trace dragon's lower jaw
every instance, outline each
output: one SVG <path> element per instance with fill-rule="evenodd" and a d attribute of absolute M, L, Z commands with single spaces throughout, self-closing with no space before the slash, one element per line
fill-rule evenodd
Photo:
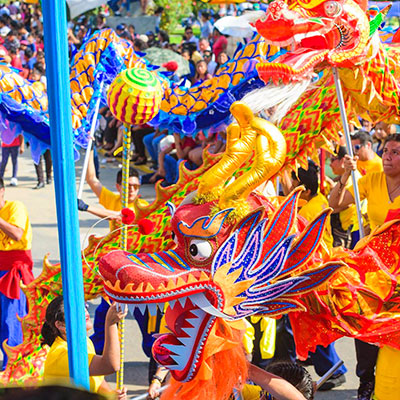
<path fill-rule="evenodd" d="M 153 356 L 158 363 L 168 368 L 175 380 L 183 382 L 189 381 L 195 377 L 203 361 L 203 350 L 209 334 L 217 318 L 214 316 L 204 311 L 196 305 L 196 301 L 203 306 L 207 303 L 212 307 L 205 293 L 199 293 L 189 297 L 183 297 L 173 300 L 168 300 L 168 305 L 165 311 L 165 327 L 170 333 L 158 334 L 155 342 L 153 346 Z M 135 303 L 131 301 L 128 306 L 132 314 L 136 306 L 142 314 L 148 309 L 150 315 L 156 315 L 158 307 L 162 313 L 165 307 L 164 303 Z M 123 300 L 120 296 L 114 295 L 110 298 L 118 302 L 127 303 L 126 299 Z"/>
<path fill-rule="evenodd" d="M 224 303 L 219 288 L 209 282 L 205 282 L 187 285 L 162 292 L 138 292 L 119 289 L 119 280 L 113 286 L 109 280 L 104 285 L 106 294 L 112 299 L 118 302 L 128 304 L 131 311 L 136 307 L 143 313 L 148 309 L 150 315 L 156 315 L 158 307 L 162 312 L 168 302 L 165 312 L 165 319 L 166 327 L 171 333 L 159 335 L 153 346 L 153 355 L 158 363 L 169 368 L 175 380 L 185 382 L 190 381 L 197 373 L 203 360 L 203 350 L 209 334 L 216 320 L 216 316 L 209 313 L 220 314 Z"/>
<path fill-rule="evenodd" d="M 185 303 L 185 299 L 181 299 L 175 303 L 173 307 L 166 308 L 165 319 L 167 323 L 167 328 L 172 332 L 158 336 L 153 346 L 153 355 L 156 361 L 170 370 L 173 377 L 178 381 L 186 382 L 191 380 L 197 373 L 203 360 L 203 351 L 210 331 L 215 323 L 216 317 L 210 315 L 199 308 L 195 307 L 187 297 Z M 180 302 L 181 300 L 185 305 L 183 308 Z"/>
<path fill-rule="evenodd" d="M 267 83 L 271 81 L 276 85 L 282 82 L 285 84 L 292 82 L 296 82 L 311 78 L 315 75 L 314 70 L 317 65 L 323 62 L 330 50 L 317 50 L 303 49 L 281 55 L 274 63 L 261 63 L 257 64 L 257 69 L 260 79 Z"/>

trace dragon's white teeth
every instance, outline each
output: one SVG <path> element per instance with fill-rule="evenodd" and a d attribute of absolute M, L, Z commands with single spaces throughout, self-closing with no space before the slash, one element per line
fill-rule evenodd
<path fill-rule="evenodd" d="M 170 369 L 182 370 L 184 367 L 187 361 L 189 356 L 190 350 L 188 347 L 181 345 L 163 344 L 163 348 L 164 347 L 175 354 L 170 354 L 169 356 L 175 361 L 176 365 L 172 365 L 172 368 L 168 367 Z"/>
<path fill-rule="evenodd" d="M 183 350 L 182 354 L 176 354 L 178 355 L 171 354 L 170 357 L 175 361 L 177 365 L 176 366 L 177 368 L 175 369 L 183 369 L 186 364 L 189 355 L 187 354 L 188 352 L 184 346 L 181 346 L 181 347 L 184 351 Z"/>
<path fill-rule="evenodd" d="M 149 312 L 150 315 L 152 316 L 156 316 L 157 314 L 157 304 L 155 303 L 148 303 L 147 305 Z"/>
<path fill-rule="evenodd" d="M 193 325 L 197 319 L 203 319 L 206 314 L 202 309 L 198 308 L 199 309 L 194 309 L 190 310 L 190 312 L 193 316 L 187 318 L 187 320 L 190 320 L 190 323 Z"/>
<path fill-rule="evenodd" d="M 136 309 L 137 307 L 143 316 L 146 310 L 146 304 L 136 304 Z"/>
<path fill-rule="evenodd" d="M 170 300 L 169 303 L 171 309 L 173 309 L 175 307 L 176 301 L 177 300 Z"/>
<path fill-rule="evenodd" d="M 133 315 L 135 308 L 138 308 L 139 310 L 143 315 L 146 310 L 146 306 L 147 307 L 151 316 L 153 316 L 157 315 L 157 307 L 159 308 L 162 313 L 164 310 L 165 303 L 144 303 L 142 304 L 127 304 L 128 309 L 131 314 Z"/>
<path fill-rule="evenodd" d="M 191 337 L 177 337 L 177 339 L 181 342 L 183 346 L 192 346 L 193 342 L 193 338 Z M 185 328 L 184 331 L 190 335 L 190 332 L 189 334 Z"/>
<path fill-rule="evenodd" d="M 181 355 L 182 345 L 166 344 L 162 344 L 162 348 L 163 347 L 175 354 Z"/>
<path fill-rule="evenodd" d="M 173 364 L 166 366 L 168 369 L 169 370 L 179 370 L 183 368 L 179 365 L 171 365 Z"/>
<path fill-rule="evenodd" d="M 133 304 L 128 304 L 128 307 L 129 313 L 133 315 L 135 307 L 137 307 Z"/>
<path fill-rule="evenodd" d="M 188 327 L 182 328 L 182 329 L 187 335 L 191 337 L 195 337 L 197 332 L 198 327 L 196 326 L 192 328 Z M 185 339 L 187 338 L 183 338 L 181 339 Z"/>
<path fill-rule="evenodd" d="M 178 300 L 182 307 L 183 309 L 185 306 L 187 297 L 184 297 L 176 299 Z"/>

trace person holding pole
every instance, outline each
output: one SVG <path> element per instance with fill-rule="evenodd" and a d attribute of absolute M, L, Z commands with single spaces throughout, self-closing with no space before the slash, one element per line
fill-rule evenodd
<path fill-rule="evenodd" d="M 86 211 L 101 218 L 109 217 L 110 221 L 110 231 L 115 230 L 117 221 L 120 219 L 120 212 L 122 208 L 121 196 L 122 194 L 122 170 L 118 171 L 116 179 L 116 188 L 119 193 L 115 193 L 104 187 L 96 175 L 92 152 L 89 160 L 86 177 L 86 180 L 92 190 L 99 199 L 100 204 L 105 208 L 96 207 L 86 204 L 82 199 L 78 199 L 78 209 L 81 211 Z M 108 303 L 103 299 L 95 311 L 94 326 L 94 333 L 91 337 L 97 354 L 101 354 L 103 350 L 104 340 L 104 320 L 109 307 Z M 134 209 L 134 206 L 137 201 L 146 202 L 138 198 L 138 194 L 140 186 L 139 174 L 132 166 L 129 170 L 129 181 L 128 204 L 129 208 Z M 140 313 L 135 313 L 135 317 L 145 338 L 150 335 L 147 332 L 147 317 L 139 316 Z M 145 342 L 152 342 L 152 338 L 148 338 Z"/>
<path fill-rule="evenodd" d="M 394 134 L 387 137 L 384 143 L 382 159 L 383 163 L 383 172 L 372 172 L 367 174 L 358 181 L 358 185 L 361 199 L 368 199 L 368 204 L 367 213 L 372 230 L 381 225 L 386 221 L 389 213 L 400 209 L 400 134 Z M 379 351 L 376 372 L 375 392 L 376 398 L 380 398 L 377 394 L 392 390 L 396 394 L 395 386 L 400 384 L 400 352 L 386 346 Z M 345 161 L 344 165 L 345 171 L 341 178 L 331 192 L 330 199 L 331 206 L 336 207 L 344 207 L 354 203 L 354 188 L 345 189 L 351 172 L 357 168 L 357 157 L 345 156 Z M 386 388 L 384 382 L 393 382 L 393 386 Z M 371 393 L 374 389 L 373 385 L 369 384 Z M 392 397 L 380 397 L 387 399 Z M 360 390 L 362 385 L 360 381 Z"/>
<path fill-rule="evenodd" d="M 47 307 L 45 319 L 41 332 L 43 338 L 42 345 L 49 345 L 50 349 L 44 365 L 44 382 L 57 381 L 59 382 L 69 378 L 69 368 L 63 296 L 58 296 Z M 126 316 L 127 311 L 119 310 L 115 302 L 109 309 L 105 322 L 105 342 L 103 355 L 99 356 L 95 354 L 93 343 L 88 338 L 87 341 L 89 362 L 90 390 L 97 393 L 110 393 L 112 390 L 104 379 L 104 375 L 108 375 L 116 372 L 119 368 L 120 350 L 117 323 Z M 117 390 L 118 400 L 126 400 L 126 389 Z M 86 309 L 86 328 L 88 332 L 91 329 L 92 325 L 88 311 Z"/>
<path fill-rule="evenodd" d="M 368 199 L 368 204 L 367 213 L 372 230 L 384 223 L 389 210 L 400 209 L 400 135 L 395 134 L 387 137 L 384 143 L 383 154 L 382 158 L 383 164 L 383 171 L 379 172 L 371 172 L 361 178 L 358 182 L 358 186 L 361 199 Z M 351 186 L 347 191 L 346 186 L 350 176 L 351 171 L 357 169 L 357 164 L 358 158 L 356 155 L 353 159 L 348 155 L 345 156 L 344 167 L 345 171 L 341 178 L 331 191 L 330 196 L 330 206 L 335 208 L 346 207 L 354 203 L 354 190 Z"/>
<path fill-rule="evenodd" d="M 5 369 L 8 359 L 3 347 L 3 343 L 6 339 L 9 346 L 15 346 L 21 343 L 23 338 L 21 323 L 18 319 L 24 317 L 27 313 L 27 303 L 26 298 L 20 287 L 20 280 L 26 285 L 33 281 L 34 277 L 32 272 L 33 262 L 31 253 L 32 231 L 27 210 L 23 203 L 19 201 L 9 201 L 5 200 L 5 192 L 4 181 L 0 177 L 0 343 L 3 354 L 3 370 Z"/>

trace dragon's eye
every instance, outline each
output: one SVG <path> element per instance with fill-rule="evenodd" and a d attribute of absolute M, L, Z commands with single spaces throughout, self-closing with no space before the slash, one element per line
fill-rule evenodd
<path fill-rule="evenodd" d="M 172 240 L 177 244 L 178 244 L 178 241 L 176 235 L 174 231 L 172 231 L 171 236 Z"/>
<path fill-rule="evenodd" d="M 325 12 L 327 17 L 333 17 L 337 16 L 341 13 L 342 9 L 340 4 L 336 1 L 326 1 L 324 5 Z"/>
<path fill-rule="evenodd" d="M 202 261 L 210 257 L 212 253 L 213 249 L 211 245 L 208 241 L 202 240 L 192 240 L 189 247 L 189 251 L 194 260 Z"/>

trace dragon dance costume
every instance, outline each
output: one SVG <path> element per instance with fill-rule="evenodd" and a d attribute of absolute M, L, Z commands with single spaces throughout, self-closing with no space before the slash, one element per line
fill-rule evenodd
<path fill-rule="evenodd" d="M 174 379 L 164 398 L 196 398 L 224 399 L 246 374 L 246 365 L 241 346 L 243 324 L 240 319 L 252 315 L 278 315 L 289 312 L 293 323 L 298 353 L 303 358 L 319 344 L 327 344 L 344 335 L 399 349 L 398 276 L 398 220 L 386 224 L 361 243 L 354 252 L 338 249 L 328 255 L 321 251 L 320 241 L 329 211 L 325 211 L 307 226 L 297 215 L 298 190 L 277 207 L 256 191 L 257 186 L 276 175 L 284 166 L 305 165 L 308 156 L 315 157 L 315 150 L 327 139 L 337 139 L 339 111 L 330 67 L 337 67 L 344 91 L 346 106 L 351 115 L 360 115 L 374 121 L 399 122 L 399 50 L 397 45 L 383 45 L 377 38 L 377 30 L 382 20 L 382 13 L 367 13 L 363 5 L 351 0 L 329 1 L 278 1 L 270 4 L 265 20 L 256 21 L 255 26 L 260 34 L 245 48 L 240 48 L 232 61 L 213 79 L 185 91 L 162 82 L 163 94 L 161 110 L 152 123 L 187 135 L 231 122 L 231 113 L 237 122 L 228 126 L 227 152 L 222 156 L 205 154 L 204 165 L 194 172 L 181 167 L 178 182 L 167 188 L 156 187 L 157 198 L 152 204 L 135 209 L 137 220 L 147 217 L 155 223 L 155 233 L 143 237 L 134 226 L 128 233 L 128 251 L 120 252 L 118 243 L 119 233 L 112 234 L 97 247 L 101 239 L 92 239 L 85 253 L 85 289 L 88 298 L 100 294 L 102 282 L 94 272 L 98 262 L 106 294 L 117 301 L 124 302 L 153 314 L 167 301 L 166 322 L 171 332 L 158 338 L 152 350 L 157 361 L 171 369 Z M 95 66 L 102 54 L 124 55 L 122 63 L 148 68 L 125 44 L 114 47 L 110 31 L 95 34 L 90 40 L 75 60 L 85 59 L 73 72 L 75 108 L 83 115 L 76 118 L 76 138 L 80 141 L 79 125 L 90 112 L 95 83 Z M 37 349 L 37 333 L 31 328 L 24 345 L 8 351 L 15 361 L 2 377 L 7 380 L 18 380 L 28 375 L 37 379 L 42 354 Z M 24 323 L 30 327 L 40 324 L 44 314 L 36 304 L 46 304 L 48 297 L 38 283 L 45 286 L 59 277 L 59 267 L 47 265 L 34 288 L 31 284 L 25 289 L 33 305 Z M 279 127 L 283 135 L 272 125 L 253 116 L 253 111 L 275 105 L 273 101 L 279 102 L 272 119 Z M 263 57 L 271 46 L 289 46 L 293 50 L 279 53 L 273 62 L 263 62 Z M 229 367 L 237 373 L 227 378 L 225 370 Z M 80 85 L 80 77 L 86 77 L 88 84 Z M 233 102 L 241 99 L 252 108 Z M 53 284 L 52 291 L 59 292 L 61 287 Z M 312 38 L 303 34 L 309 31 L 316 33 Z M 227 185 L 233 175 L 236 181 Z M 273 94 L 283 96 L 278 100 Z"/>

